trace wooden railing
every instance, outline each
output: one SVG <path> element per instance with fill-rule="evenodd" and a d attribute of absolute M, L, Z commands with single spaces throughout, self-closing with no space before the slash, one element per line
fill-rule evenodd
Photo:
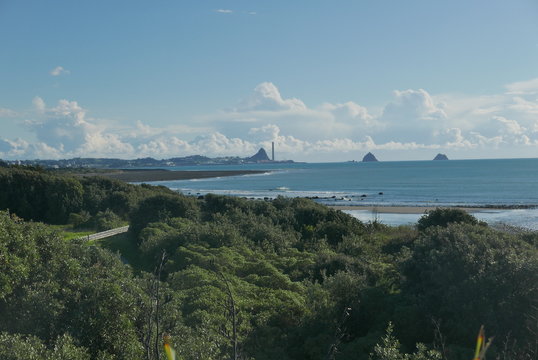
<path fill-rule="evenodd" d="M 113 229 L 112 229 L 97 233 L 88 235 L 79 238 L 77 239 L 90 241 L 93 240 L 97 240 L 113 236 L 122 233 L 127 232 L 129 228 L 129 226 L 123 226 L 125 227 L 121 227 Z"/>

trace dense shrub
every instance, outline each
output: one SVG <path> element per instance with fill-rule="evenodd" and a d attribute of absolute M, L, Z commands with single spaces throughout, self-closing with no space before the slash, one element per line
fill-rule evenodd
<path fill-rule="evenodd" d="M 21 359 L 25 348 L 34 359 L 137 359 L 158 360 L 163 332 L 170 333 L 181 358 L 214 360 L 227 358 L 296 360 L 339 359 L 438 360 L 439 352 L 429 350 L 437 346 L 445 360 L 466 360 L 472 357 L 473 340 L 481 323 L 496 339 L 490 351 L 491 357 L 507 360 L 536 358 L 535 335 L 538 331 L 536 303 L 538 296 L 538 255 L 536 233 L 503 233 L 481 225 L 471 216 L 459 210 L 438 209 L 422 217 L 417 227 L 389 227 L 378 223 L 367 225 L 343 213 L 304 199 L 249 200 L 212 195 L 200 199 L 187 197 L 159 187 L 130 185 L 101 179 L 60 180 L 43 171 L 0 169 L 0 182 L 14 186 L 13 176 L 29 177 L 13 191 L 21 196 L 20 213 L 33 214 L 33 205 L 44 211 L 71 211 L 70 222 L 103 228 L 115 227 L 129 212 L 132 232 L 104 241 L 107 247 L 120 250 L 125 266 L 117 255 L 104 251 L 95 243 L 90 245 L 63 241 L 43 224 L 29 223 L 0 211 L 0 358 Z M 83 185 L 82 204 L 75 190 L 73 201 L 54 194 L 49 202 L 40 190 L 64 186 L 77 190 L 76 181 Z M 0 201 L 15 201 L 8 192 L 0 188 Z M 25 193 L 37 195 L 35 199 L 24 198 Z M 385 332 L 388 322 L 395 324 Z"/>
<path fill-rule="evenodd" d="M 475 225 L 478 224 L 478 220 L 473 216 L 469 214 L 465 211 L 460 209 L 444 208 L 438 208 L 428 212 L 418 220 L 417 227 L 420 232 L 432 226 L 441 226 L 445 227 L 451 223 L 463 223 Z"/>

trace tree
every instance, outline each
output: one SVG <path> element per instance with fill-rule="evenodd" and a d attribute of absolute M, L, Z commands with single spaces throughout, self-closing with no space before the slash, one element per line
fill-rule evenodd
<path fill-rule="evenodd" d="M 442 323 L 441 329 L 449 342 L 459 344 L 464 344 L 475 336 L 474 331 L 484 324 L 488 330 L 498 338 L 503 338 L 510 333 L 522 343 L 530 341 L 529 333 L 524 326 L 527 316 L 533 312 L 533 307 L 538 296 L 538 252 L 526 243 L 513 236 L 478 225 L 460 224 L 450 224 L 445 228 L 433 227 L 425 231 L 414 245 L 412 256 L 404 262 L 402 270 L 406 280 L 404 284 L 402 295 L 416 308 L 406 313 L 416 313 L 417 317 L 409 319 L 409 323 L 399 326 L 408 327 L 408 335 L 420 328 L 427 329 L 426 333 L 432 334 L 431 318 L 440 319 Z M 412 341 L 412 337 L 406 341 Z"/>
<path fill-rule="evenodd" d="M 478 224 L 478 220 L 473 216 L 469 214 L 465 211 L 460 209 L 446 208 L 438 208 L 428 212 L 418 220 L 417 225 L 418 231 L 423 231 L 428 228 L 432 226 L 440 226 L 445 227 L 451 223 L 462 223 L 474 225 Z"/>
<path fill-rule="evenodd" d="M 199 218 L 200 209 L 195 199 L 178 194 L 176 195 L 157 195 L 149 197 L 141 201 L 136 209 L 130 215 L 131 232 L 137 236 L 139 235 L 140 231 L 150 223 L 157 222 L 162 222 L 172 218 L 179 217 L 190 219 L 195 219 Z"/>

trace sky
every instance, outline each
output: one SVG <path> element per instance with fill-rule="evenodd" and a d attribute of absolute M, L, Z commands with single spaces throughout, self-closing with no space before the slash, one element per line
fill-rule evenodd
<path fill-rule="evenodd" d="M 75 1 L 71 0 L 0 0 L 0 159 L 54 159 L 78 157 L 153 158 L 159 159 L 197 154 L 209 156 L 252 156 L 261 146 L 268 150 L 274 141 L 276 159 L 315 162 L 359 160 L 370 150 L 381 160 L 427 160 L 442 152 L 452 159 L 538 157 L 538 0 L 271 0 L 112 0 Z"/>

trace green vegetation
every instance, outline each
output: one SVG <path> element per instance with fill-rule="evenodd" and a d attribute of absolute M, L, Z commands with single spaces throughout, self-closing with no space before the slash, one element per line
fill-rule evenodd
<path fill-rule="evenodd" d="M 138 186 L 102 177 L 77 177 L 59 174 L 53 171 L 46 171 L 40 168 L 29 168 L 16 166 L 9 168 L 0 168 L 0 209 L 6 209 L 26 220 L 41 221 L 50 224 L 65 224 L 69 223 L 80 228 L 91 228 L 99 231 L 119 226 L 126 220 L 133 209 L 142 199 L 159 194 L 166 195 L 178 195 L 165 187 L 154 187 L 146 185 Z"/>
<path fill-rule="evenodd" d="M 98 178 L 74 179 L 37 170 L 1 168 L 0 208 L 10 210 L 0 212 L 0 359 L 164 359 L 162 337 L 168 333 L 180 359 L 289 359 L 456 360 L 472 358 L 476 333 L 482 324 L 495 339 L 487 353 L 493 359 L 536 359 L 538 355 L 538 242 L 534 233 L 510 234 L 494 230 L 455 210 L 441 210 L 425 215 L 416 227 L 388 227 L 378 223 L 365 224 L 345 214 L 305 199 L 250 200 L 212 195 L 197 200 L 158 187 L 136 186 Z M 78 240 L 64 241 L 57 228 L 31 221 L 70 220 L 77 227 L 93 218 L 110 222 L 130 220 L 130 232 L 89 244 Z M 32 188 L 65 187 L 72 190 L 43 193 Z M 21 204 L 17 204 L 11 193 L 20 194 Z M 64 209 L 63 215 L 50 213 Z"/>

